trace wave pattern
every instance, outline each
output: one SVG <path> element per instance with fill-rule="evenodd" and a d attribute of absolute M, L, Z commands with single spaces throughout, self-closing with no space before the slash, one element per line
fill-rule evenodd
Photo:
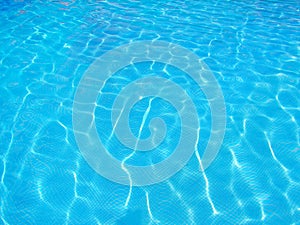
<path fill-rule="evenodd" d="M 299 77 L 300 65 L 300 6 L 298 0 L 278 1 L 174 1 L 170 2 L 150 0 L 144 3 L 133 1 L 45 1 L 26 0 L 22 1 L 5 1 L 1 4 L 0 39 L 0 162 L 0 224 L 300 224 L 300 157 L 299 153 L 300 83 Z M 134 64 L 119 71 L 106 82 L 101 96 L 97 99 L 95 113 L 98 133 L 102 136 L 102 140 L 115 158 L 121 161 L 131 153 L 126 147 L 121 153 L 113 150 L 122 145 L 111 133 L 110 114 L 116 95 L 133 80 L 157 74 L 180 85 L 194 101 L 200 121 L 201 135 L 195 152 L 185 167 L 168 180 L 152 186 L 130 187 L 113 183 L 98 175 L 84 160 L 76 143 L 72 125 L 72 111 L 73 99 L 81 78 L 93 61 L 108 51 L 131 42 L 145 40 L 166 41 L 189 49 L 211 68 L 222 89 L 226 103 L 227 123 L 226 134 L 219 155 L 207 170 L 203 171 L 200 162 L 209 139 L 212 119 L 206 96 L 185 73 L 169 66 L 157 63 Z M 163 117 L 168 127 L 165 139 L 156 153 L 138 154 L 127 160 L 129 165 L 149 165 L 160 162 L 171 155 L 179 135 L 175 125 L 180 121 L 174 107 L 160 99 L 147 98 L 134 105 L 129 115 L 133 134 L 137 135 L 145 111 L 151 101 L 150 117 L 146 121 L 147 125 L 153 117 Z M 140 134 L 146 139 L 151 133 L 145 128 Z"/>

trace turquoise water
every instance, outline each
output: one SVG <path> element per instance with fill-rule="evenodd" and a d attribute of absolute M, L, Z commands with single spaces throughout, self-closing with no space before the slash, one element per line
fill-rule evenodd
<path fill-rule="evenodd" d="M 276 1 L 153 1 L 35 1 L 1 1 L 0 8 L 0 159 L 0 224 L 173 224 L 300 224 L 300 122 L 300 4 L 298 0 Z M 96 102 L 95 119 L 98 133 L 111 155 L 122 162 L 133 151 L 124 147 L 113 133 L 110 114 L 114 100 L 123 87 L 137 79 L 158 74 L 177 83 L 189 94 L 195 103 L 200 122 L 201 135 L 195 153 L 184 168 L 167 180 L 150 186 L 130 187 L 111 182 L 95 172 L 83 158 L 75 139 L 72 121 L 73 99 L 80 80 L 94 60 L 108 51 L 130 42 L 144 40 L 162 40 L 183 46 L 198 55 L 210 68 L 222 89 L 226 106 L 226 131 L 222 146 L 215 160 L 204 172 L 200 170 L 198 156 L 202 156 L 209 139 L 212 119 L 208 103 L 202 91 L 185 73 L 174 67 L 155 62 L 147 62 L 130 65 L 114 74 L 105 84 Z M 147 153 L 139 152 L 127 159 L 127 164 L 143 166 L 160 162 L 171 155 L 178 141 L 180 130 L 179 116 L 172 104 L 160 99 L 144 98 L 133 107 L 130 114 L 130 125 L 134 134 L 149 137 L 149 129 L 139 129 L 146 109 L 151 105 L 145 127 L 153 116 L 163 118 L 168 126 L 166 138 L 156 150 Z"/>

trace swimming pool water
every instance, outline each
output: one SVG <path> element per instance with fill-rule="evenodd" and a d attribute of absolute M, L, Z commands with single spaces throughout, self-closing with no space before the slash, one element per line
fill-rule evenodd
<path fill-rule="evenodd" d="M 186 224 L 300 224 L 300 97 L 300 2 L 296 0 L 240 1 L 178 1 L 116 1 L 3 1 L 0 5 L 0 170 L 0 224 Z M 177 68 L 157 62 L 148 62 L 132 64 L 119 71 L 107 80 L 96 102 L 95 118 L 98 134 L 112 156 L 121 161 L 133 152 L 129 148 L 124 148 L 113 133 L 111 114 L 113 101 L 124 86 L 139 78 L 158 75 L 175 82 L 182 87 L 195 103 L 200 123 L 201 135 L 195 153 L 184 168 L 166 181 L 149 186 L 135 187 L 124 186 L 107 180 L 95 172 L 84 159 L 75 140 L 72 121 L 73 99 L 81 78 L 96 58 L 117 47 L 132 42 L 146 40 L 160 40 L 180 45 L 192 51 L 210 67 L 222 90 L 226 106 L 226 131 L 222 146 L 214 162 L 204 172 L 200 170 L 198 156 L 202 156 L 209 139 L 212 119 L 207 99 L 192 79 Z M 134 134 L 148 137 L 150 133 L 148 128 L 139 130 L 144 115 L 152 102 L 144 127 L 156 116 L 164 119 L 168 127 L 166 138 L 158 148 L 148 153 L 139 152 L 126 160 L 129 165 L 151 165 L 162 161 L 173 153 L 180 135 L 180 118 L 174 107 L 162 99 L 144 98 L 133 107 L 130 114 L 130 125 Z"/>

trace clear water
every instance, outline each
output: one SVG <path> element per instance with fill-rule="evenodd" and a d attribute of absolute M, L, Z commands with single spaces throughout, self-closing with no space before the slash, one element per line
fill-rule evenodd
<path fill-rule="evenodd" d="M 299 0 L 269 1 L 143 1 L 9 1 L 2 0 L 0 6 L 0 157 L 0 224 L 221 224 L 300 224 L 300 124 L 300 4 Z M 227 125 L 224 141 L 217 158 L 205 172 L 200 171 L 196 153 L 182 170 L 166 181 L 155 185 L 131 188 L 111 182 L 97 174 L 84 160 L 76 143 L 72 127 L 72 107 L 75 91 L 84 72 L 97 57 L 116 47 L 134 41 L 155 39 L 175 43 L 193 51 L 211 68 L 222 89 L 226 103 Z M 135 79 L 154 74 L 159 74 L 180 84 L 195 101 L 201 124 L 201 137 L 198 144 L 198 153 L 202 155 L 210 134 L 211 119 L 210 110 L 204 95 L 186 75 L 175 68 L 157 63 L 143 63 L 129 66 L 115 74 L 108 80 L 97 101 L 96 118 L 98 132 L 111 154 L 121 161 L 132 151 L 123 148 L 115 136 L 111 136 L 110 109 L 114 99 L 123 87 Z M 133 165 L 148 165 L 159 162 L 170 155 L 178 139 L 178 115 L 172 106 L 159 98 L 153 102 L 146 125 L 153 116 L 163 117 L 169 126 L 167 137 L 159 148 L 147 154 L 136 154 L 127 161 Z M 145 111 L 151 99 L 144 99 L 133 107 L 130 117 L 132 131 L 137 135 Z M 140 136 L 147 137 L 150 131 L 144 128 Z"/>

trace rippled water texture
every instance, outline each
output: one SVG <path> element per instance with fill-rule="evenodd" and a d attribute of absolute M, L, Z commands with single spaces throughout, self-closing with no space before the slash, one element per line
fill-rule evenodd
<path fill-rule="evenodd" d="M 0 6 L 0 224 L 116 224 L 120 225 L 153 224 L 300 224 L 300 97 L 300 4 L 298 0 L 275 1 L 161 1 L 59 1 L 3 1 Z M 152 117 L 163 118 L 167 125 L 166 137 L 158 148 L 152 151 L 133 154 L 131 149 L 124 147 L 112 132 L 111 113 L 113 102 L 122 89 L 132 81 L 154 75 L 159 75 L 180 85 L 194 101 L 199 118 L 201 132 L 195 153 L 184 168 L 166 181 L 149 186 L 137 187 L 124 186 L 107 180 L 95 172 L 83 158 L 75 140 L 72 124 L 72 113 L 73 99 L 80 80 L 95 59 L 118 46 L 141 40 L 159 40 L 181 45 L 198 55 L 211 69 L 222 89 L 226 105 L 226 134 L 218 156 L 205 172 L 201 171 L 199 160 L 208 142 L 211 126 L 211 112 L 206 98 L 200 88 L 182 71 L 172 66 L 156 62 L 148 62 L 132 64 L 120 70 L 107 80 L 96 101 L 95 118 L 98 133 L 110 154 L 120 161 L 126 159 L 128 164 L 142 166 L 160 162 L 172 154 L 180 136 L 180 117 L 173 105 L 161 99 L 146 98 L 135 104 L 130 113 L 130 124 L 133 134 L 145 138 L 150 135 L 148 125 Z M 149 116 L 144 120 L 145 110 Z M 141 129 L 142 120 L 145 128 Z"/>

